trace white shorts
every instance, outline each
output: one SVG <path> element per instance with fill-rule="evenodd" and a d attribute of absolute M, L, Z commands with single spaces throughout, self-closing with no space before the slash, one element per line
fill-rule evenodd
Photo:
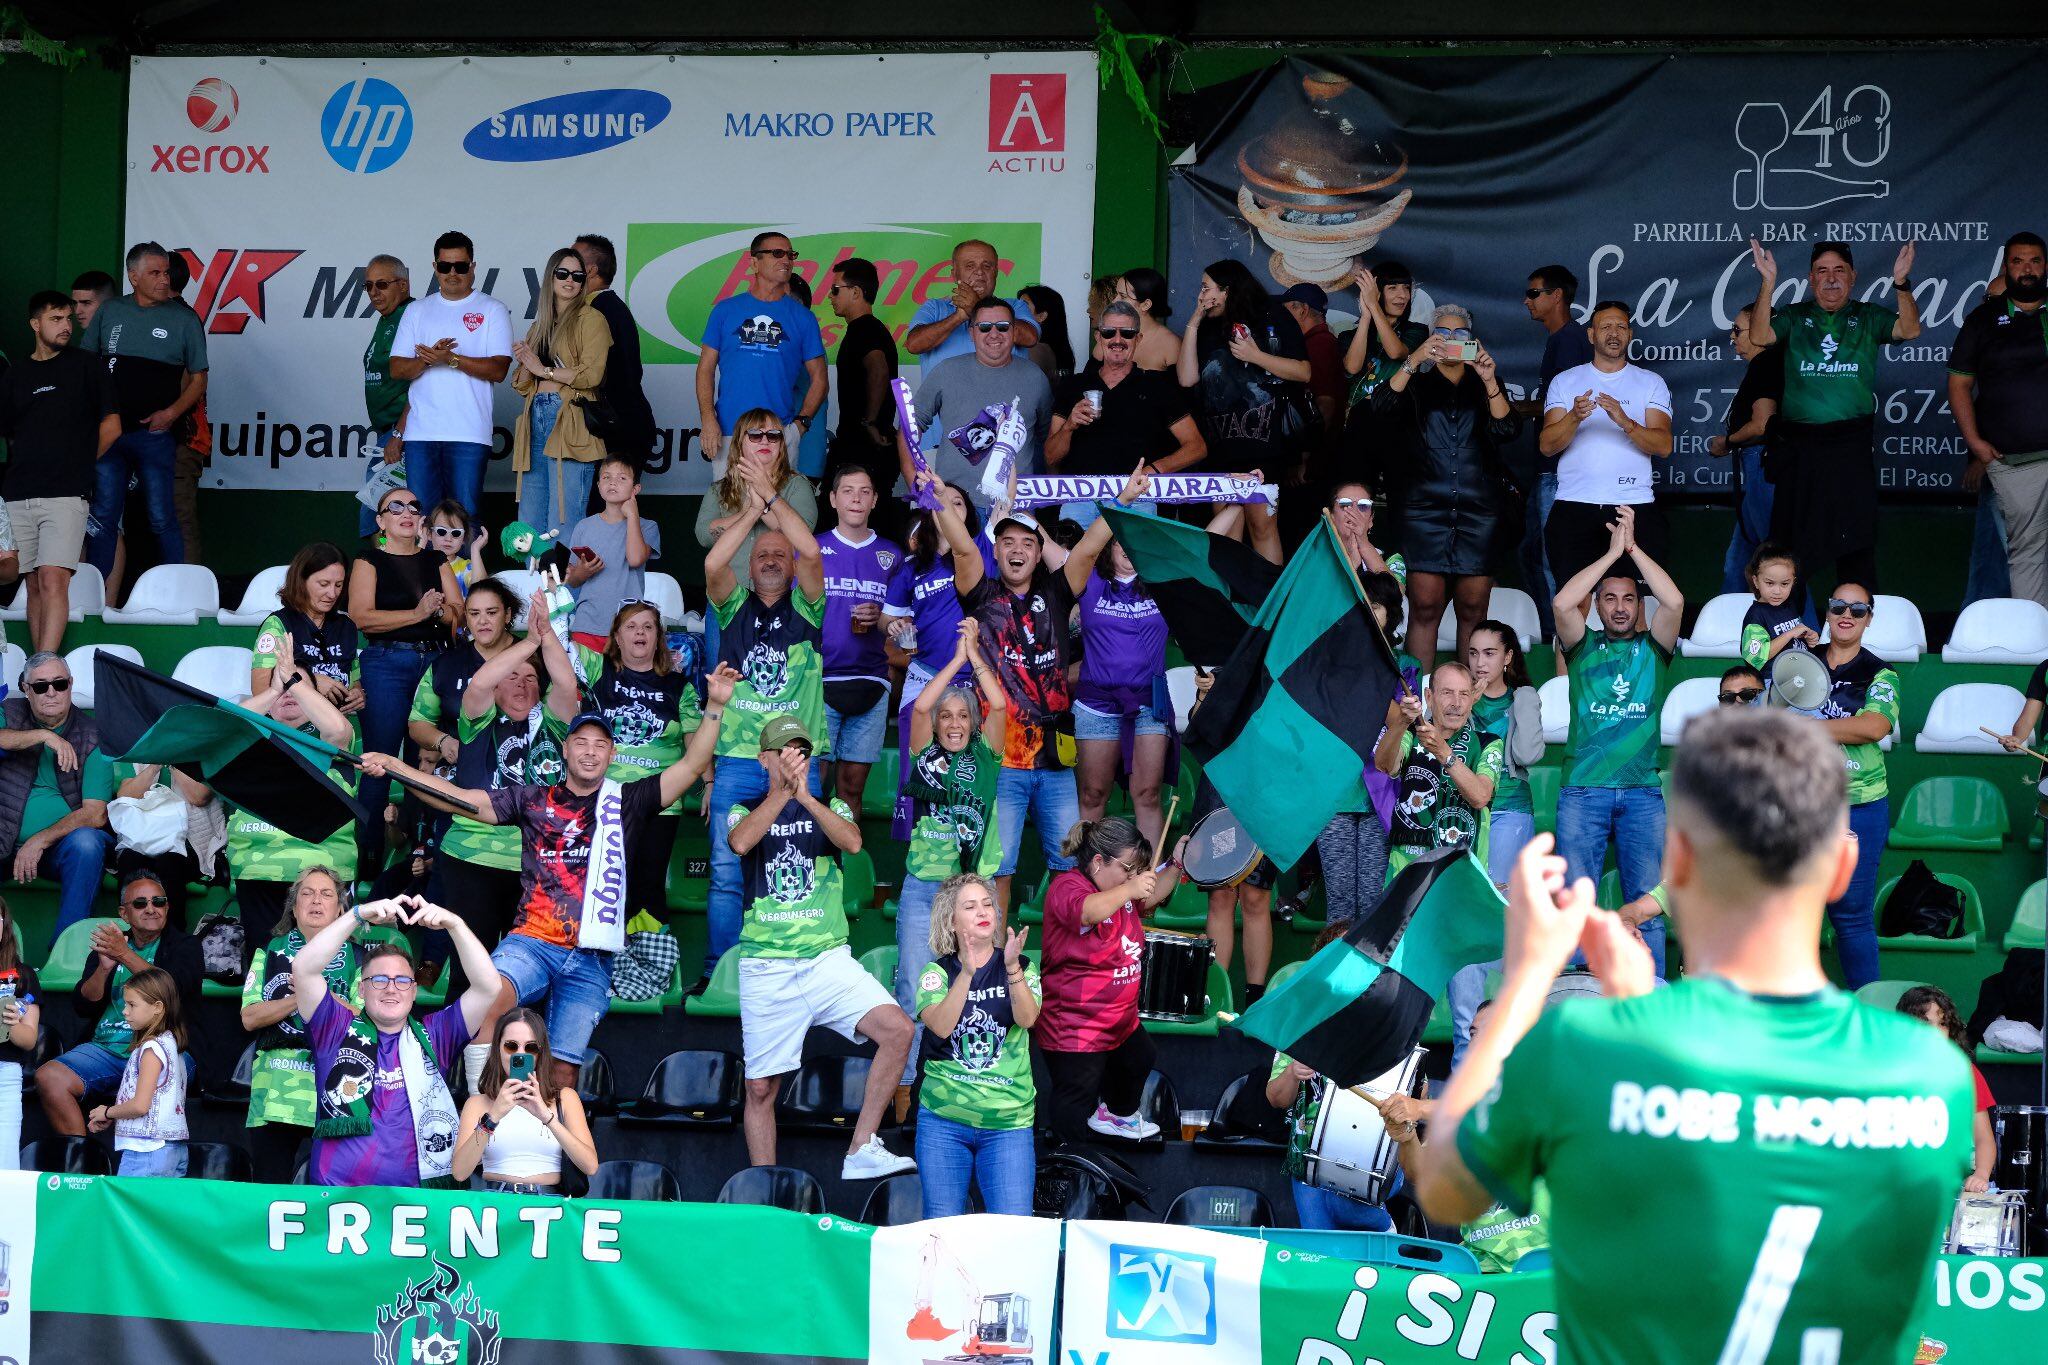
<path fill-rule="evenodd" d="M 805 1033 L 813 1026 L 829 1028 L 854 1042 L 864 1041 L 857 1029 L 860 1020 L 876 1007 L 896 1005 L 894 997 L 852 957 L 844 944 L 812 959 L 742 958 L 739 963 L 739 989 L 746 1078 L 751 1080 L 779 1076 L 799 1069 Z"/>

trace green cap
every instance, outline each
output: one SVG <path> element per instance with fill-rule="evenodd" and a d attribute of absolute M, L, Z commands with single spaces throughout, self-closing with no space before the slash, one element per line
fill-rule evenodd
<path fill-rule="evenodd" d="M 759 749 L 764 750 L 780 749 L 792 743 L 800 743 L 814 750 L 815 744 L 802 722 L 793 714 L 785 713 L 772 718 L 764 724 L 759 737 Z"/>

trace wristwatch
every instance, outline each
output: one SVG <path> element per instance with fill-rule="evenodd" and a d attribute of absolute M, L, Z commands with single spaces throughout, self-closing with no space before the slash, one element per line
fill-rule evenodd
<path fill-rule="evenodd" d="M 485 1132 L 494 1132 L 498 1126 L 498 1121 L 487 1113 L 479 1119 L 478 1127 Z"/>
<path fill-rule="evenodd" d="M 1912 281 L 1910 275 L 1901 280 L 1896 278 L 1892 282 L 1895 290 L 1902 291 L 1910 289 Z"/>

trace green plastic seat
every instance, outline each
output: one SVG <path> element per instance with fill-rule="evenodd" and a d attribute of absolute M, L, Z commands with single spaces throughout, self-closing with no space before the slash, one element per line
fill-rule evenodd
<path fill-rule="evenodd" d="M 683 1001 L 684 1012 L 690 1016 L 712 1018 L 738 1018 L 740 1013 L 738 964 L 739 952 L 736 945 L 724 953 L 717 962 L 704 991 Z"/>
<path fill-rule="evenodd" d="M 848 920 L 856 919 L 874 904 L 876 893 L 876 879 L 873 858 L 864 850 L 841 854 L 842 904 Z"/>
<path fill-rule="evenodd" d="M 1049 882 L 1031 887 L 1019 876 L 1012 881 L 1013 896 L 1018 898 L 1014 915 L 1015 923 L 1022 925 L 1041 925 L 1043 921 L 1043 894 Z"/>
<path fill-rule="evenodd" d="M 2037 880 L 2028 887 L 2019 900 L 2012 923 L 2003 939 L 2003 949 L 2009 952 L 2017 948 L 2048 948 L 2048 881 Z"/>
<path fill-rule="evenodd" d="M 901 788 L 901 773 L 899 751 L 893 744 L 885 744 L 876 762 L 871 766 L 862 795 L 860 818 L 888 820 L 893 817 L 897 797 Z"/>
<path fill-rule="evenodd" d="M 1860 1002 L 1884 1010 L 1895 1010 L 1899 1000 L 1907 990 L 1927 984 L 1922 982 L 1910 980 L 1877 980 L 1856 989 L 1855 996 Z"/>
<path fill-rule="evenodd" d="M 704 913 L 708 907 L 710 843 L 708 834 L 700 823 L 687 818 L 672 850 L 665 876 L 665 900 L 669 910 L 687 913 Z"/>
<path fill-rule="evenodd" d="M 893 995 L 899 956 L 898 946 L 892 943 L 877 946 L 859 955 L 858 962 L 884 989 Z"/>
<path fill-rule="evenodd" d="M 2041 1053 L 2014 1053 L 1979 1045 L 1974 1051 L 1974 1060 L 1981 1065 L 2018 1065 L 2038 1068 L 2041 1063 Z"/>
<path fill-rule="evenodd" d="M 1283 965 L 1271 973 L 1267 985 L 1267 994 L 1277 991 L 1286 982 L 1305 968 L 1307 959 L 1302 959 Z"/>
<path fill-rule="evenodd" d="M 2010 828 L 2004 799 L 1995 784 L 1981 777 L 1946 775 L 1924 778 L 1910 788 L 1900 804 L 1887 841 L 1889 847 L 1900 849 L 1954 851 L 1996 851 L 2002 847 Z"/>
<path fill-rule="evenodd" d="M 70 992 L 76 990 L 91 952 L 91 937 L 97 927 L 105 923 L 124 928 L 122 921 L 114 917 L 91 917 L 74 924 L 57 937 L 47 963 L 37 972 L 43 992 Z"/>
<path fill-rule="evenodd" d="M 1153 927 L 1184 932 L 1196 932 L 1204 929 L 1208 921 L 1208 893 L 1190 882 L 1182 881 L 1175 889 L 1167 902 L 1159 907 L 1149 919 Z"/>
<path fill-rule="evenodd" d="M 1921 935 L 1905 935 L 1894 937 L 1879 937 L 1880 948 L 1896 951 L 1958 953 L 1973 953 L 1984 935 L 1985 925 L 1979 892 L 1970 881 L 1956 874 L 1937 871 L 1937 880 L 1962 892 L 1963 900 L 1963 932 L 1955 939 L 1938 939 Z M 1881 926 L 1884 907 L 1899 879 L 1894 877 L 1879 889 L 1874 912 Z"/>
<path fill-rule="evenodd" d="M 1219 1013 L 1234 1012 L 1234 995 L 1227 971 L 1219 964 L 1212 961 L 1208 977 L 1206 1009 L 1202 1018 L 1185 1022 L 1147 1019 L 1142 1022 L 1149 1032 L 1161 1035 L 1215 1037 L 1220 1029 Z"/>
<path fill-rule="evenodd" d="M 623 1000 L 614 996 L 610 1002 L 610 1012 L 618 1014 L 656 1016 L 683 1003 L 680 958 L 677 965 L 671 972 L 668 987 L 660 994 L 647 1000 Z"/>
<path fill-rule="evenodd" d="M 1528 776 L 1535 828 L 1539 832 L 1554 833 L 1556 812 L 1562 781 L 1561 768 L 1556 766 L 1539 766 L 1529 769 Z"/>

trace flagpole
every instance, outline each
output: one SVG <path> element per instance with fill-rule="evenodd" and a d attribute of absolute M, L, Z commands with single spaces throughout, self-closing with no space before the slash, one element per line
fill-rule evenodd
<path fill-rule="evenodd" d="M 1322 519 L 1338 542 L 1339 551 L 1343 554 L 1347 568 L 1346 579 L 1350 583 L 1367 619 L 1373 626 L 1387 652 L 1389 658 L 1398 660 L 1399 656 L 1364 595 L 1362 583 L 1355 567 L 1350 565 L 1350 558 L 1336 529 L 1333 512 L 1326 507 L 1322 513 Z M 1403 692 L 1407 692 L 1404 679 Z"/>
<path fill-rule="evenodd" d="M 481 815 L 477 808 L 472 804 L 437 791 L 395 769 L 387 769 L 384 775 L 401 786 L 431 797 L 436 801 L 479 819 Z M 364 766 L 360 757 L 337 749 L 335 757 L 360 771 Z"/>

